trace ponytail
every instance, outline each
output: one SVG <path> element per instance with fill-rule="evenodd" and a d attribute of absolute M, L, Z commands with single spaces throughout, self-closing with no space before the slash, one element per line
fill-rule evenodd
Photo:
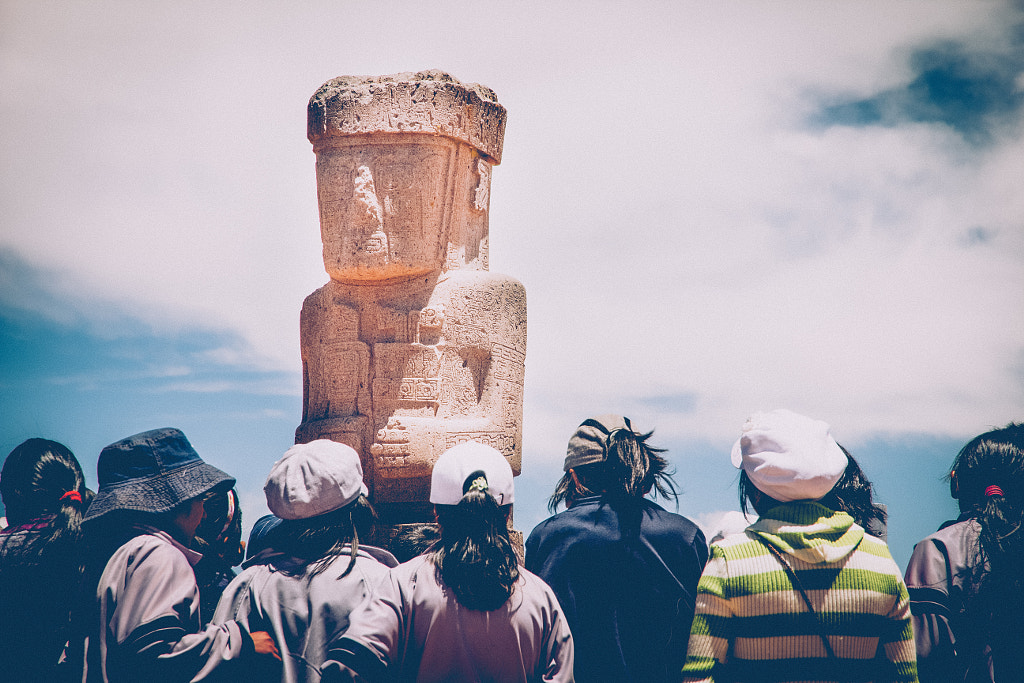
<path fill-rule="evenodd" d="M 81 524 L 85 509 L 91 499 L 91 492 L 86 488 L 84 474 L 76 458 L 67 447 L 57 442 L 39 438 L 31 438 L 22 443 L 9 454 L 0 473 L 0 489 L 9 525 L 13 527 L 38 519 L 50 517 L 46 530 L 28 547 L 27 553 L 38 558 L 52 553 L 75 554 L 77 545 L 81 537 Z"/>
<path fill-rule="evenodd" d="M 654 431 L 643 434 L 627 429 L 618 429 L 608 436 L 609 443 L 607 464 L 609 475 L 607 485 L 608 494 L 626 498 L 641 498 L 652 490 L 664 497 L 679 498 L 673 479 L 667 471 L 668 465 L 667 459 L 661 455 L 666 449 L 656 448 L 646 443 Z"/>
<path fill-rule="evenodd" d="M 473 610 L 490 611 L 497 609 L 508 600 L 519 577 L 518 558 L 508 533 L 508 506 L 502 507 L 487 490 L 487 482 L 482 470 L 468 476 L 463 489 L 465 493 L 457 505 L 434 505 L 442 535 L 432 555 L 440 582 L 450 588 L 461 605 Z"/>
<path fill-rule="evenodd" d="M 39 607 L 44 612 L 60 611 L 62 619 L 52 637 L 55 644 L 67 641 L 70 615 L 85 574 L 86 559 L 82 539 L 82 518 L 93 494 L 86 488 L 83 470 L 72 452 L 61 443 L 34 437 L 22 443 L 9 454 L 0 473 L 0 490 L 9 524 L 8 534 L 0 535 L 0 545 L 12 544 L 4 550 L 4 562 L 0 564 L 0 585 L 6 590 L 16 591 L 21 581 L 30 580 L 47 587 L 48 605 Z M 21 525 L 29 525 L 34 531 L 24 535 L 12 533 Z"/>
<path fill-rule="evenodd" d="M 577 474 L 575 478 L 567 471 L 558 483 L 548 503 L 549 510 L 554 513 L 559 504 L 564 502 L 569 508 L 580 498 L 597 495 L 619 502 L 639 500 L 652 491 L 657 495 L 678 500 L 678 492 L 670 471 L 667 459 L 662 455 L 667 449 L 657 448 L 646 442 L 654 432 L 640 433 L 628 428 L 613 430 L 605 440 L 605 460 L 576 466 L 571 469 Z"/>
<path fill-rule="evenodd" d="M 1024 626 L 1018 607 L 1024 597 L 1024 581 L 1019 568 L 1024 565 L 1024 442 L 1024 424 L 1011 424 L 981 435 L 966 444 L 956 458 L 950 475 L 953 491 L 962 511 L 973 516 L 980 528 L 978 541 L 968 562 L 972 577 L 966 598 L 966 611 L 974 629 L 988 637 L 997 650 L 1002 649 L 1004 655 L 1017 646 L 1007 641 Z"/>

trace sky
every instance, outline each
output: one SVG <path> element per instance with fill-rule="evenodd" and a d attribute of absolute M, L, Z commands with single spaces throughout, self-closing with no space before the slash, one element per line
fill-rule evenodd
<path fill-rule="evenodd" d="M 306 103 L 320 84 L 334 77 L 436 69 L 492 88 L 508 111 L 503 159 L 491 177 L 490 270 L 520 279 L 529 297 L 522 477 L 517 480 L 516 527 L 527 532 L 544 517 L 571 432 L 588 415 L 621 412 L 668 450 L 682 493 L 677 509 L 712 531 L 722 514 L 739 506 L 728 451 L 750 412 L 783 406 L 823 420 L 857 458 L 890 512 L 889 542 L 901 566 L 915 543 L 957 512 L 943 478 L 960 446 L 976 434 L 1024 415 L 1024 3 L 977 0 L 710 2 L 189 2 L 0 0 L 0 453 L 35 435 L 58 440 L 75 451 L 95 488 L 95 463 L 102 446 L 139 431 L 168 425 L 182 428 L 204 459 L 237 476 L 247 527 L 266 511 L 261 488 L 269 467 L 292 444 L 302 411 L 298 321 L 303 298 L 328 281 L 321 258 L 313 155 L 305 134 Z"/>

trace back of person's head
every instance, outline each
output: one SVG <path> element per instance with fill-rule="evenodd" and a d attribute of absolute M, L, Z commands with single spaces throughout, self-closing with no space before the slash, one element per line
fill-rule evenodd
<path fill-rule="evenodd" d="M 652 491 L 664 497 L 678 498 L 675 484 L 668 469 L 668 460 L 661 454 L 666 451 L 647 443 L 653 432 L 642 433 L 633 429 L 629 418 L 617 415 L 603 415 L 584 420 L 570 439 L 563 467 L 564 473 L 548 503 L 549 508 L 553 513 L 561 502 L 571 506 L 582 497 L 601 495 L 611 500 L 624 501 L 640 499 Z"/>
<path fill-rule="evenodd" d="M 97 465 L 99 487 L 84 520 L 88 526 L 102 521 L 115 529 L 123 519 L 167 519 L 178 514 L 195 500 L 219 491 L 225 491 L 235 486 L 234 478 L 202 460 L 182 432 L 174 428 L 162 428 L 139 433 L 108 445 L 101 451 Z"/>
<path fill-rule="evenodd" d="M 347 545 L 351 560 L 342 576 L 348 575 L 355 567 L 360 537 L 367 538 L 371 534 L 376 515 L 367 498 L 359 455 L 349 446 L 325 438 L 307 443 L 293 445 L 271 469 L 264 488 L 268 507 L 281 522 L 267 531 L 264 541 L 268 547 L 311 563 L 310 575 L 315 575 L 325 570 Z"/>
<path fill-rule="evenodd" d="M 154 527 L 171 535 L 185 546 L 194 540 L 176 522 L 181 516 L 189 514 L 194 502 L 214 493 L 232 488 L 236 479 L 201 459 L 181 429 L 161 428 L 143 432 L 118 440 L 102 449 L 97 462 L 98 488 L 83 518 L 87 553 L 86 570 L 78 619 L 80 632 L 96 608 L 94 592 L 107 563 L 120 546 L 131 538 L 145 533 L 143 527 Z"/>
<path fill-rule="evenodd" d="M 786 410 L 774 410 L 753 414 L 743 425 L 741 435 L 732 447 L 731 460 L 733 466 L 741 469 L 739 484 L 740 503 L 744 512 L 751 507 L 761 516 L 779 504 L 796 501 L 819 501 L 826 497 L 840 480 L 848 465 L 847 455 L 831 435 L 829 424 Z"/>
<path fill-rule="evenodd" d="M 53 518 L 37 544 L 33 544 L 34 552 L 40 553 L 63 543 L 77 543 L 80 536 L 83 513 L 91 498 L 91 492 L 86 488 L 84 475 L 78 461 L 68 448 L 57 442 L 40 438 L 31 438 L 17 446 L 8 456 L 0 473 L 0 492 L 5 508 L 9 526 L 13 528 L 52 514 Z"/>
<path fill-rule="evenodd" d="M 1024 622 L 1020 609 L 1024 596 L 1024 529 L 1024 424 L 1011 423 L 1005 427 L 981 434 L 966 444 L 957 455 L 950 473 L 951 492 L 958 501 L 962 511 L 974 517 L 980 527 L 979 536 L 968 562 L 972 575 L 965 583 L 967 617 L 974 631 L 981 634 L 997 653 L 1020 651 L 1016 641 Z"/>
<path fill-rule="evenodd" d="M 399 562 L 405 562 L 428 551 L 440 537 L 440 532 L 435 524 L 412 524 L 406 525 L 392 538 L 389 546 L 391 551 Z"/>
<path fill-rule="evenodd" d="M 950 472 L 951 493 L 958 501 L 961 512 L 983 514 L 990 508 L 1005 507 L 1010 505 L 1019 510 L 1024 499 L 1024 424 L 1011 423 L 1005 427 L 987 432 L 976 437 L 966 444 L 957 455 Z"/>
<path fill-rule="evenodd" d="M 508 600 L 519 577 L 518 558 L 508 533 L 508 520 L 514 498 L 513 473 L 507 461 L 495 448 L 474 442 L 466 442 L 450 449 L 440 456 L 432 471 L 430 495 L 440 528 L 440 541 L 433 547 L 432 556 L 441 582 L 451 590 L 460 604 L 472 610 L 491 611 L 498 608 Z"/>
<path fill-rule="evenodd" d="M 251 559 L 265 550 L 270 549 L 274 530 L 284 522 L 273 514 L 267 514 L 257 520 L 251 529 L 248 541 L 245 550 L 245 560 Z"/>

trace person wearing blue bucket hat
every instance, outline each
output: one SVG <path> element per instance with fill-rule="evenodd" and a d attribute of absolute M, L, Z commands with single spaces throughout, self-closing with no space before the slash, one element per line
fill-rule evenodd
<path fill-rule="evenodd" d="M 202 556 L 188 547 L 204 515 L 203 504 L 207 496 L 230 489 L 236 480 L 201 459 L 180 429 L 164 428 L 129 436 L 102 449 L 97 465 L 99 488 L 82 521 L 90 548 L 83 591 L 67 653 L 73 675 L 84 683 L 126 681 L 200 681 L 232 671 L 235 676 L 245 675 L 245 668 L 278 656 L 273 639 L 265 632 L 249 633 L 235 622 L 201 629 L 198 590 L 192 567 Z"/>

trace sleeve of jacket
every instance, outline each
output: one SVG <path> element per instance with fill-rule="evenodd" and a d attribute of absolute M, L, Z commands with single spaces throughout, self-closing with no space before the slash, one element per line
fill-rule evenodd
<path fill-rule="evenodd" d="M 380 680 L 398 653 L 402 651 L 407 626 L 400 581 L 390 572 L 383 576 L 367 598 L 350 615 L 348 628 L 343 636 L 330 645 L 324 670 L 335 669 L 350 671 L 365 680 Z"/>
<path fill-rule="evenodd" d="M 551 616 L 550 630 L 547 636 L 544 649 L 546 662 L 542 663 L 543 669 L 540 680 L 546 683 L 571 683 L 574 679 L 574 644 L 570 630 L 555 595 L 545 586 L 545 590 Z"/>
<path fill-rule="evenodd" d="M 712 544 L 710 556 L 698 583 L 695 612 L 690 633 L 686 660 L 682 673 L 682 680 L 689 682 L 713 681 L 716 668 L 727 663 L 730 640 L 729 621 L 732 611 L 728 594 L 729 571 L 725 555 L 718 546 Z"/>
<path fill-rule="evenodd" d="M 889 620 L 889 631 L 881 638 L 879 644 L 891 666 L 891 680 L 901 683 L 916 683 L 918 678 L 910 602 L 906 587 L 898 572 L 898 568 L 893 562 L 893 568 L 897 585 L 897 594 L 891 611 L 888 616 Z"/>
<path fill-rule="evenodd" d="M 127 568 L 122 589 L 115 602 L 107 601 L 113 607 L 106 619 L 109 640 L 116 644 L 114 650 L 108 653 L 108 668 L 120 669 L 128 680 L 153 681 L 170 680 L 211 681 L 215 672 L 223 675 L 223 664 L 253 651 L 253 644 L 248 632 L 233 621 L 199 630 L 198 591 L 191 567 L 180 551 L 167 544 L 153 544 L 143 547 Z"/>
<path fill-rule="evenodd" d="M 951 673 L 957 669 L 956 654 L 956 639 L 951 623 L 953 613 L 950 591 L 952 583 L 950 575 L 950 560 L 944 542 L 935 538 L 928 538 L 918 543 L 915 547 L 905 574 L 912 617 L 919 679 L 923 682 L 948 680 Z"/>
<path fill-rule="evenodd" d="M 250 626 L 249 617 L 253 607 L 252 603 L 253 597 L 251 586 L 250 576 L 244 572 L 234 578 L 227 586 L 221 595 L 211 620 L 211 624 L 222 625 L 234 621 L 247 630 L 253 630 Z"/>

